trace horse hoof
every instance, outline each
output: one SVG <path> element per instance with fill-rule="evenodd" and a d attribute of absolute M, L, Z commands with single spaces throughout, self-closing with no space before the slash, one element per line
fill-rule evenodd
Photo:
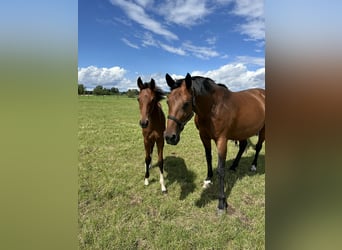
<path fill-rule="evenodd" d="M 218 209 L 217 211 L 217 215 L 220 216 L 221 216 L 225 214 L 226 214 L 226 209 Z"/>
<path fill-rule="evenodd" d="M 251 167 L 251 171 L 255 172 L 257 170 L 255 165 L 252 165 Z"/>
<path fill-rule="evenodd" d="M 233 166 L 228 169 L 231 171 L 236 172 L 236 167 L 233 167 Z"/>
<path fill-rule="evenodd" d="M 212 185 L 212 181 L 210 180 L 205 180 L 203 186 L 204 189 L 208 188 Z"/>
<path fill-rule="evenodd" d="M 167 195 L 168 191 L 166 190 L 162 190 L 162 194 L 165 195 Z"/>
<path fill-rule="evenodd" d="M 146 186 L 150 185 L 149 184 L 149 183 L 148 179 L 145 179 L 144 184 Z"/>

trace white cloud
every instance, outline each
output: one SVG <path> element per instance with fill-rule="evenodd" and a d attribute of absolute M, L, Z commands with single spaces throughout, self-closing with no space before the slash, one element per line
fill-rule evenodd
<path fill-rule="evenodd" d="M 260 0 L 236 0 L 235 3 L 236 1 L 235 9 L 234 7 L 233 13 L 237 15 L 242 16 L 249 18 L 260 18 L 264 16 L 264 1 Z"/>
<path fill-rule="evenodd" d="M 186 53 L 182 48 L 178 48 L 174 47 L 161 43 L 160 42 L 160 47 L 165 50 L 171 53 L 177 54 L 180 55 L 186 55 Z"/>
<path fill-rule="evenodd" d="M 231 14 L 244 18 L 245 22 L 241 23 L 236 27 L 237 31 L 246 36 L 246 40 L 256 41 L 258 47 L 264 47 L 265 33 L 264 5 L 262 0 L 218 0 L 214 1 L 206 0 L 185 0 L 163 1 L 162 2 L 151 0 L 132 0 L 128 1 L 120 0 L 110 0 L 111 3 L 121 8 L 125 13 L 129 20 L 133 21 L 141 25 L 146 31 L 142 38 L 142 43 L 139 45 L 132 43 L 126 39 L 122 39 L 127 45 L 133 48 L 152 46 L 157 47 L 174 54 L 183 55 L 192 55 L 199 58 L 204 59 L 221 56 L 213 47 L 200 47 L 187 42 L 177 45 L 170 42 L 179 40 L 177 35 L 169 30 L 166 26 L 171 23 L 187 27 L 200 24 L 209 15 L 215 14 L 214 11 L 225 6 L 225 7 L 233 3 L 232 7 Z M 214 46 L 218 38 L 214 36 L 204 39 L 209 46 Z M 152 34 L 164 37 L 169 42 L 161 42 L 153 38 Z M 160 18 L 167 22 L 163 24 Z"/>
<path fill-rule="evenodd" d="M 217 3 L 222 4 L 228 4 L 234 1 L 235 0 L 216 0 Z"/>
<path fill-rule="evenodd" d="M 132 22 L 131 24 L 130 20 L 125 19 L 117 17 L 112 18 L 118 23 L 126 26 L 130 27 L 132 26 Z"/>
<path fill-rule="evenodd" d="M 204 59 L 208 59 L 212 57 L 216 57 L 219 56 L 219 53 L 211 48 L 207 47 L 199 46 L 192 45 L 190 42 L 186 42 L 181 46 L 185 49 L 184 50 L 191 52 L 192 55 L 199 58 Z"/>
<path fill-rule="evenodd" d="M 161 42 L 153 37 L 151 33 L 145 33 L 142 39 L 142 46 L 146 47 L 148 46 L 152 46 L 160 48 L 168 52 L 179 55 L 184 56 L 186 56 L 190 54 L 196 57 L 203 59 L 208 59 L 212 57 L 216 57 L 220 54 L 212 48 L 208 47 L 198 46 L 196 46 L 192 44 L 188 41 L 183 43 L 178 47 L 169 45 L 165 43 Z"/>
<path fill-rule="evenodd" d="M 232 12 L 234 14 L 246 18 L 246 23 L 241 24 L 238 28 L 241 33 L 250 37 L 250 40 L 265 40 L 265 29 L 264 6 L 264 0 L 235 0 L 235 6 Z"/>
<path fill-rule="evenodd" d="M 265 58 L 263 57 L 259 57 L 243 56 L 237 56 L 236 58 L 236 62 L 242 63 L 248 65 L 255 65 L 263 67 L 265 66 Z"/>
<path fill-rule="evenodd" d="M 257 69 L 253 71 L 248 70 L 244 64 L 240 63 L 234 63 L 232 64 L 228 64 L 224 65 L 217 69 L 211 70 L 206 72 L 202 71 L 194 71 L 190 74 L 193 76 L 198 75 L 208 77 L 212 79 L 216 82 L 225 84 L 227 87 L 233 91 L 243 90 L 249 88 L 260 87 L 265 88 L 265 69 L 264 67 Z"/>
<path fill-rule="evenodd" d="M 248 70 L 247 66 L 242 63 L 230 63 L 232 64 L 227 64 L 215 69 L 207 71 L 193 71 L 189 73 L 193 76 L 201 76 L 208 77 L 212 79 L 217 83 L 222 83 L 226 85 L 230 90 L 235 91 L 258 87 L 261 88 L 265 88 L 265 68 L 263 67 L 259 68 L 255 70 Z M 166 91 L 169 91 L 169 88 L 166 83 L 165 78 L 165 74 L 152 74 L 151 77 L 155 79 L 157 85 Z M 179 75 L 168 72 L 173 79 L 181 79 L 185 77 L 185 75 Z M 150 79 L 148 76 L 146 79 Z"/>
<path fill-rule="evenodd" d="M 207 38 L 205 41 L 210 45 L 215 45 L 217 40 L 217 38 L 215 37 L 209 37 L 211 38 Z"/>
<path fill-rule="evenodd" d="M 151 33 L 147 32 L 146 32 L 143 37 L 142 40 L 142 46 L 146 47 L 149 46 L 158 47 L 158 43 L 153 37 Z"/>
<path fill-rule="evenodd" d="M 265 88 L 265 68 L 262 62 L 263 58 L 253 58 L 241 57 L 236 60 L 241 61 L 224 65 L 216 69 L 205 71 L 196 71 L 190 72 L 192 76 L 196 76 L 196 75 L 208 77 L 214 80 L 215 82 L 224 84 L 233 91 L 243 90 L 244 89 L 258 87 Z M 127 71 L 121 67 L 101 68 L 94 66 L 87 67 L 78 69 L 78 80 L 80 84 L 84 84 L 88 89 L 92 89 L 98 85 L 101 85 L 106 88 L 117 87 L 122 92 L 128 89 L 137 89 L 136 82 L 137 77 L 129 79 L 126 75 Z M 165 81 L 165 73 L 153 73 L 150 75 L 146 75 L 136 72 L 136 75 L 141 76 L 144 81 L 149 81 L 151 77 L 156 81 L 157 85 L 166 91 L 170 90 Z M 245 66 L 249 64 L 258 65 L 261 67 L 254 70 L 250 70 Z M 167 72 L 175 79 L 180 79 L 186 76 L 173 74 L 171 72 Z"/>
<path fill-rule="evenodd" d="M 127 79 L 125 76 L 127 72 L 125 69 L 117 66 L 109 68 L 104 67 L 100 68 L 95 66 L 90 66 L 83 68 L 78 68 L 78 83 L 82 84 L 88 88 L 92 89 L 98 85 L 102 85 L 104 87 L 117 87 L 120 91 L 129 88 L 134 88 L 134 85 L 131 80 Z"/>
<path fill-rule="evenodd" d="M 136 0 L 137 4 L 141 5 L 142 7 L 146 7 L 153 4 L 154 0 Z"/>
<path fill-rule="evenodd" d="M 241 34 L 244 34 L 250 37 L 250 40 L 256 41 L 257 40 L 261 40 L 265 39 L 265 27 L 264 20 L 258 19 L 253 19 L 253 20 L 246 22 L 248 23 L 242 24 L 241 23 L 240 27 Z"/>
<path fill-rule="evenodd" d="M 131 42 L 125 38 L 120 39 L 127 45 L 130 47 L 137 49 L 141 48 L 137 45 Z"/>
<path fill-rule="evenodd" d="M 138 23 L 144 28 L 156 34 L 163 36 L 167 39 L 178 40 L 178 36 L 171 32 L 158 22 L 145 13 L 144 7 L 141 6 L 132 2 L 127 1 L 123 0 L 111 0 L 110 2 L 114 5 L 116 5 L 122 8 L 125 12 L 129 18 Z M 139 1 L 139 4 L 145 4 L 142 2 L 147 2 L 145 1 Z"/>
<path fill-rule="evenodd" d="M 174 1 L 168 1 L 162 4 L 158 7 L 160 14 L 162 14 L 167 21 L 175 24 L 187 26 L 191 26 L 198 23 L 202 19 L 206 16 L 209 15 L 212 11 L 206 3 L 206 0 L 176 0 Z"/>

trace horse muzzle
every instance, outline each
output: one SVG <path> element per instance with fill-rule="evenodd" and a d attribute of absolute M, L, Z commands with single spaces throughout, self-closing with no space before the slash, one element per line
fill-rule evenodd
<path fill-rule="evenodd" d="M 170 134 L 164 133 L 164 137 L 167 143 L 168 144 L 173 145 L 177 145 L 180 140 L 180 138 L 179 134 Z"/>
<path fill-rule="evenodd" d="M 147 128 L 147 127 L 149 123 L 149 121 L 147 120 L 143 120 L 145 121 L 140 120 L 139 123 L 139 124 L 141 127 L 142 128 Z"/>

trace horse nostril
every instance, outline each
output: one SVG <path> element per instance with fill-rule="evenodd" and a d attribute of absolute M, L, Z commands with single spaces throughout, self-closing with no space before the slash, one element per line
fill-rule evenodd
<path fill-rule="evenodd" d="M 148 125 L 148 120 L 142 121 L 141 119 L 139 123 L 142 128 L 146 128 Z"/>
<path fill-rule="evenodd" d="M 175 134 L 171 134 L 173 135 L 165 135 L 165 139 L 168 144 L 170 144 L 175 145 L 177 141 L 177 135 Z"/>

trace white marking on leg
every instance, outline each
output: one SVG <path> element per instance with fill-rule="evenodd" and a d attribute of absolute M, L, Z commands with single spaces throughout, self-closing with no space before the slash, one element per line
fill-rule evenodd
<path fill-rule="evenodd" d="M 152 155 L 150 155 L 151 159 L 149 166 L 149 169 L 153 168 L 152 167 Z"/>
<path fill-rule="evenodd" d="M 212 184 L 212 181 L 210 180 L 204 180 L 203 188 L 205 189 L 210 187 L 209 186 Z"/>
<path fill-rule="evenodd" d="M 149 185 L 149 183 L 148 178 L 145 178 L 144 182 L 145 186 Z M 148 168 L 150 168 L 151 164 L 148 166 Z M 146 168 L 147 166 L 146 162 L 145 165 Z M 148 171 L 147 168 L 146 171 Z"/>
<path fill-rule="evenodd" d="M 166 190 L 166 188 L 164 184 L 164 179 L 163 174 L 160 173 L 160 181 L 162 192 L 165 192 Z"/>
<path fill-rule="evenodd" d="M 255 171 L 254 172 L 257 170 L 255 165 L 252 165 L 251 167 L 251 171 Z"/>

